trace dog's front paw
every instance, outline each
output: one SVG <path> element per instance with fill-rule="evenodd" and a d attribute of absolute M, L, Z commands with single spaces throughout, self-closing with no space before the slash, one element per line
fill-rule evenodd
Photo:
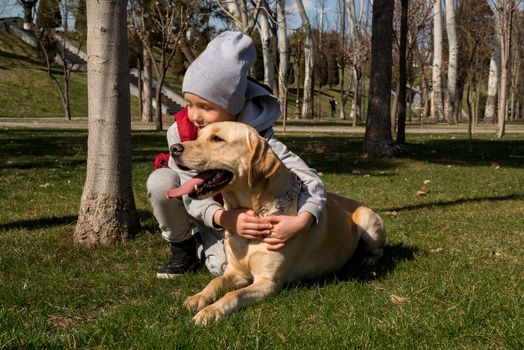
<path fill-rule="evenodd" d="M 205 326 L 210 322 L 219 320 L 223 315 L 223 312 L 219 310 L 216 306 L 211 305 L 206 307 L 200 311 L 193 317 L 193 320 L 197 326 Z"/>
<path fill-rule="evenodd" d="M 209 303 L 205 297 L 200 294 L 202 293 L 199 293 L 187 298 L 184 303 L 184 305 L 188 310 L 193 311 L 199 311 L 206 307 Z"/>

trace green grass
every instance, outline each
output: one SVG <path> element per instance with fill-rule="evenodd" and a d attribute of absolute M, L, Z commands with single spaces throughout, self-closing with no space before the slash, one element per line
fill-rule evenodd
<path fill-rule="evenodd" d="M 133 133 L 133 169 L 134 193 L 142 225 L 139 235 L 131 241 L 105 248 L 89 249 L 74 245 L 72 239 L 85 173 L 87 135 L 85 131 L 2 129 L 0 136 L 0 348 L 109 348 L 113 349 L 186 348 L 208 349 L 225 348 L 339 349 L 350 348 L 419 348 L 518 349 L 524 347 L 524 229 L 522 222 L 524 211 L 524 141 L 513 134 L 500 141 L 483 135 L 470 143 L 462 136 L 410 136 L 398 159 L 386 160 L 363 159 L 359 155 L 363 138 L 352 135 L 286 135 L 279 138 L 320 172 L 329 190 L 363 201 L 383 215 L 389 234 L 384 258 L 374 268 L 348 267 L 333 277 L 290 285 L 278 295 L 246 308 L 205 329 L 191 325 L 192 314 L 182 307 L 183 299 L 204 287 L 211 277 L 205 270 L 173 281 L 155 279 L 155 270 L 168 256 L 167 247 L 161 238 L 145 194 L 145 184 L 155 153 L 165 149 L 165 133 L 137 132 Z M 424 180 L 431 180 L 427 196 L 416 195 Z"/>

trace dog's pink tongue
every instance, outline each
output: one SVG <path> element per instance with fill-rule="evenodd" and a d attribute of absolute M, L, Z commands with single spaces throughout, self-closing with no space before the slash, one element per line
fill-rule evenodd
<path fill-rule="evenodd" d="M 166 191 L 165 196 L 169 199 L 183 196 L 184 195 L 193 192 L 196 185 L 200 185 L 208 178 L 213 175 L 210 171 L 197 174 L 194 178 L 192 178 L 177 188 L 174 188 L 170 190 Z"/>
<path fill-rule="evenodd" d="M 203 183 L 204 181 L 203 179 L 197 178 L 196 177 L 189 180 L 180 186 L 180 187 L 169 190 L 165 193 L 166 197 L 169 199 L 184 196 L 182 195 L 188 194 L 194 191 L 194 189 L 195 185 L 199 185 Z"/>

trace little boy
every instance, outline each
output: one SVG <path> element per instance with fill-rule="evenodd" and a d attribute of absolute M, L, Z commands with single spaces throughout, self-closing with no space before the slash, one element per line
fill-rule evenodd
<path fill-rule="evenodd" d="M 190 66 L 185 74 L 182 89 L 188 105 L 174 117 L 176 121 L 167 131 L 168 145 L 196 139 L 198 130 L 212 123 L 222 121 L 239 121 L 254 127 L 267 141 L 280 160 L 302 180 L 298 216 L 268 216 L 260 219 L 253 211 L 245 209 L 227 210 L 216 199 L 193 200 L 184 195 L 182 199 L 166 199 L 165 192 L 183 183 L 194 176 L 194 172 L 181 170 L 170 157 L 168 167 L 155 170 L 147 180 L 148 195 L 163 236 L 170 244 L 171 256 L 166 265 L 160 268 L 157 274 L 158 278 L 169 278 L 196 270 L 202 258 L 209 271 L 216 275 L 222 274 L 227 264 L 223 246 L 223 228 L 248 239 L 260 240 L 267 244 L 268 249 L 277 250 L 296 234 L 303 234 L 318 220 L 326 199 L 324 185 L 314 170 L 309 168 L 301 159 L 275 138 L 272 125 L 280 116 L 280 107 L 277 99 L 261 86 L 248 79 L 249 70 L 255 59 L 256 53 L 251 38 L 239 32 L 228 31 L 221 34 L 211 41 L 203 52 Z"/>

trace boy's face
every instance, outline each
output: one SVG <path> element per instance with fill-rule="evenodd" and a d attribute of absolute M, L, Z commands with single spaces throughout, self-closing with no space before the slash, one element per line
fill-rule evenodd
<path fill-rule="evenodd" d="M 188 103 L 188 115 L 189 119 L 196 127 L 200 129 L 211 123 L 223 121 L 235 121 L 236 117 L 232 114 L 218 106 L 196 95 L 189 93 L 185 93 L 184 97 Z"/>

